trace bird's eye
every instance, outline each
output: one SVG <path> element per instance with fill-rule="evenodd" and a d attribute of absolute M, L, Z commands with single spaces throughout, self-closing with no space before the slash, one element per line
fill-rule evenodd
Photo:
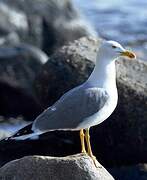
<path fill-rule="evenodd" d="M 112 45 L 112 48 L 118 48 L 116 46 Z"/>

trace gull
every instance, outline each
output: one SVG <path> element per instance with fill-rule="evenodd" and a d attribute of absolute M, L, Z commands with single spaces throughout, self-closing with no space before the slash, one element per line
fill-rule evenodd
<path fill-rule="evenodd" d="M 120 60 L 119 56 L 126 56 L 130 59 L 136 58 L 134 53 L 124 49 L 118 42 L 112 41 L 107 41 L 103 40 L 99 48 L 96 59 L 96 64 L 94 69 L 89 78 L 82 84 L 74 88 L 66 93 L 56 102 L 48 108 L 37 117 L 34 122 L 23 128 L 16 133 L 8 139 L 23 140 L 31 137 L 35 135 L 39 135 L 49 131 L 58 130 L 80 130 L 81 150 L 82 153 L 87 153 L 92 159 L 96 166 L 96 159 L 92 152 L 90 141 L 90 136 L 89 131 L 90 127 L 100 124 L 110 116 L 116 107 L 118 99 L 118 96 L 116 84 L 116 74 L 115 63 L 116 59 Z"/>

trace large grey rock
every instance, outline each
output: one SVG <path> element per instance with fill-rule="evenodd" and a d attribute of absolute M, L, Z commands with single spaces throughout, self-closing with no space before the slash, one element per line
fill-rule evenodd
<path fill-rule="evenodd" d="M 12 179 L 19 180 L 70 180 L 114 180 L 112 176 L 105 170 L 103 166 L 98 163 L 98 167 L 97 168 L 95 167 L 91 158 L 87 156 L 81 154 L 77 154 L 79 155 L 76 155 L 64 157 L 56 158 L 58 157 L 40 156 L 28 156 L 8 163 L 2 167 L 0 169 L 0 178 L 5 179 L 14 180 Z"/>
<path fill-rule="evenodd" d="M 39 47 L 45 51 L 45 52 L 50 53 L 62 45 L 77 38 L 89 35 L 96 35 L 95 31 L 91 27 L 88 23 L 84 21 L 75 8 L 70 0 L 64 0 L 60 1 L 56 0 L 41 0 L 43 1 L 37 0 L 33 1 L 31 0 L 27 0 L 23 1 L 17 0 L 9 1 L 11 0 L 2 0 L 0 3 L 0 31 L 2 31 L 4 35 L 2 37 L 3 43 L 9 42 L 14 43 L 9 37 L 7 41 L 7 36 L 14 34 L 16 35 L 13 39 L 15 39 L 15 43 L 22 42 L 26 42 Z"/>
<path fill-rule="evenodd" d="M 29 30 L 29 26 L 27 21 L 27 17 L 24 13 L 23 11 L 19 10 L 18 11 L 11 7 L 6 5 L 6 4 L 1 1 L 0 4 L 0 45 L 9 44 L 9 45 L 12 44 L 12 45 L 17 44 L 20 42 L 20 39 L 24 39 L 24 38 L 27 34 Z"/>
<path fill-rule="evenodd" d="M 122 180 L 147 180 L 147 164 L 140 164 L 136 165 L 131 165 L 133 166 L 129 165 L 130 166 L 117 167 L 110 169 L 109 170 L 115 179 Z"/>
<path fill-rule="evenodd" d="M 110 165 L 115 164 L 121 164 L 133 162 L 142 162 L 147 161 L 147 141 L 146 143 L 147 135 L 147 110 L 146 112 L 147 106 L 147 63 L 142 61 L 136 60 L 131 61 L 127 59 L 121 59 L 116 63 L 117 71 L 117 81 L 119 96 L 119 100 L 118 105 L 115 111 L 105 122 L 94 128 L 92 128 L 92 141 L 95 148 L 95 154 L 104 162 Z M 43 67 L 35 82 L 36 90 L 38 96 L 45 107 L 49 106 L 59 98 L 63 94 L 68 90 L 78 85 L 87 79 L 93 69 L 99 42 L 89 38 L 82 38 L 75 42 L 63 47 L 53 55 Z"/>
<path fill-rule="evenodd" d="M 46 64 L 44 65 L 39 73 L 36 78 L 34 85 L 37 93 L 40 100 L 46 107 L 50 105 L 54 102 L 63 94 L 68 90 L 80 84 L 86 80 L 91 72 L 94 66 L 94 63 L 99 40 L 97 41 L 94 40 L 90 38 L 89 39 L 85 38 L 83 38 L 78 41 L 78 40 L 73 43 L 71 43 L 67 46 L 64 46 L 51 56 Z"/>
<path fill-rule="evenodd" d="M 40 111 L 40 107 L 41 108 L 34 95 L 32 87 L 32 84 L 38 71 L 39 71 L 41 67 L 47 60 L 47 55 L 37 48 L 34 47 L 29 45 L 23 44 L 11 47 L 1 47 L 0 50 L 0 100 L 1 98 L 0 105 L 0 114 L 2 115 L 9 116 L 13 115 L 14 116 L 22 115 L 28 119 L 31 119 L 36 117 Z"/>
<path fill-rule="evenodd" d="M 25 88 L 26 89 L 30 89 L 30 88 L 35 77 L 37 73 L 40 69 L 43 64 L 47 61 L 48 57 L 46 54 L 37 48 L 34 47 L 26 44 L 20 44 L 22 45 L 18 45 L 6 47 L 0 47 L 0 79 L 11 81 L 13 83 L 15 83 L 21 87 Z"/>

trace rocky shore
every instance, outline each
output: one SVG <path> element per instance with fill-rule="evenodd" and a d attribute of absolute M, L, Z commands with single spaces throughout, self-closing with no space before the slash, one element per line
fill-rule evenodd
<path fill-rule="evenodd" d="M 62 3 L 56 0 L 38 0 L 34 1 L 30 0 L 23 1 L 15 0 L 12 2 L 8 0 L 4 0 L 0 2 L 0 33 L 1 31 L 0 41 L 0 126 L 3 122 L 14 124 L 16 118 L 20 120 L 32 121 L 47 107 L 51 105 L 62 95 L 67 91 L 85 81 L 89 76 L 94 67 L 96 55 L 101 39 L 96 37 L 95 31 L 85 22 L 69 0 L 62 1 Z M 119 100 L 118 105 L 114 113 L 104 122 L 98 126 L 91 128 L 91 138 L 93 150 L 99 162 L 109 169 L 110 173 L 117 179 L 122 180 L 137 180 L 137 178 L 147 178 L 146 169 L 147 155 L 147 123 L 146 119 L 147 115 L 147 63 L 137 59 L 132 61 L 126 59 L 122 59 L 116 63 L 117 73 L 117 83 L 119 95 Z M 46 156 L 58 156 L 60 157 L 80 153 L 80 148 L 79 133 L 67 131 L 57 131 L 44 134 L 38 140 L 14 141 L 6 141 L 4 140 L 0 142 L 0 166 L 4 166 L 0 170 L 0 178 L 2 173 L 6 175 L 15 169 L 21 164 L 20 168 L 24 168 L 23 163 L 26 162 L 30 163 L 28 167 L 34 166 L 33 173 L 36 173 L 38 167 L 37 162 L 41 164 L 41 168 L 47 168 L 48 163 L 55 161 L 64 164 L 64 160 L 73 165 L 72 158 L 77 160 L 80 165 L 85 162 L 85 157 L 79 156 L 68 159 L 45 157 Z M 10 135 L 10 133 L 0 129 L 0 137 Z M 98 173 L 103 173 L 110 178 L 110 176 L 102 167 Z M 89 159 L 86 159 L 87 169 L 91 163 Z M 42 175 L 47 176 L 51 172 L 47 172 Z M 19 17 L 17 22 L 13 16 Z M 74 164 L 74 168 L 80 168 Z M 16 159 L 20 160 L 8 162 Z M 83 178 L 85 171 L 83 168 Z M 30 173 L 26 179 L 30 178 Z"/>
<path fill-rule="evenodd" d="M 119 96 L 119 103 L 113 115 L 108 118 L 108 120 L 98 126 L 91 128 L 91 139 L 94 152 L 100 162 L 102 162 L 106 167 L 121 166 L 132 164 L 139 164 L 147 161 L 146 156 L 147 151 L 146 148 L 146 135 L 145 131 L 146 127 L 146 108 L 147 106 L 146 101 L 147 95 L 145 90 L 147 85 L 146 80 L 147 63 L 138 60 L 130 61 L 127 59 L 121 59 L 123 60 L 116 63 L 117 71 L 117 81 Z M 96 53 L 97 52 L 100 41 L 89 37 L 90 38 L 82 38 L 66 46 L 62 47 L 51 56 L 50 56 L 48 61 L 42 66 L 33 83 L 33 87 L 35 94 L 36 94 L 41 105 L 44 108 L 56 101 L 56 99 L 69 89 L 83 82 L 88 77 L 94 66 Z M 18 142 L 2 141 L 0 145 L 0 154 L 2 155 L 1 164 L 3 164 L 13 159 L 22 157 L 26 155 L 37 154 L 42 155 L 63 156 L 77 153 L 80 149 L 79 134 L 76 132 L 63 132 L 58 131 L 54 132 L 51 132 L 41 136 L 39 140 Z M 117 178 L 117 174 L 115 170 L 115 175 Z"/>
<path fill-rule="evenodd" d="M 12 179 L 19 180 L 30 180 L 28 179 L 34 180 L 38 179 L 39 180 L 70 180 L 68 179 L 75 180 L 114 180 L 113 178 L 106 170 L 102 165 L 97 162 L 98 166 L 96 168 L 91 158 L 86 155 L 78 154 L 77 155 L 64 157 L 60 158 L 59 157 L 39 156 L 27 156 L 23 158 L 8 163 L 0 169 L 0 177 L 4 179 L 9 178 L 9 180 L 14 180 Z"/>
<path fill-rule="evenodd" d="M 58 48 L 67 43 L 74 40 L 84 36 L 96 36 L 96 32 L 88 25 L 88 22 L 85 22 L 76 8 L 75 8 L 70 0 L 65 0 L 61 2 L 57 0 L 45 0 L 41 1 L 39 0 L 33 1 L 29 0 L 23 1 L 15 0 L 12 2 L 8 0 L 4 1 L 2 0 L 0 3 L 0 33 L 1 31 L 0 40 L 0 100 L 0 115 L 9 117 L 14 116 L 16 117 L 21 115 L 27 120 L 32 120 L 43 110 L 38 100 L 38 96 L 36 99 L 33 89 L 33 83 L 43 64 L 47 62 L 48 58 L 48 54 L 55 52 Z"/>

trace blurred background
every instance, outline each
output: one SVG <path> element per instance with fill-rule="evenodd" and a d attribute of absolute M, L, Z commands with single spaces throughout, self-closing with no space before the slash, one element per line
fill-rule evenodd
<path fill-rule="evenodd" d="M 146 110 L 147 106 L 147 64 L 146 60 L 147 50 L 147 0 L 90 0 L 12 0 L 0 0 L 0 140 L 9 136 L 22 127 L 30 123 L 47 107 L 53 103 L 63 94 L 68 90 L 83 82 L 89 75 L 93 68 L 95 55 L 98 45 L 97 43 L 91 43 L 88 37 L 95 39 L 105 39 L 116 40 L 129 49 L 131 49 L 137 54 L 137 60 L 132 64 L 125 59 L 122 64 L 117 64 L 117 78 L 119 90 L 119 103 L 115 112 L 108 120 L 98 127 L 92 128 L 92 140 L 96 155 L 98 159 L 112 174 L 117 179 L 130 180 L 147 179 L 147 167 L 145 163 L 147 162 L 147 114 Z M 42 135 L 39 139 L 16 142 L 10 141 L 2 141 L 0 144 L 0 166 L 9 161 L 23 156 L 32 154 L 61 156 L 80 152 L 79 132 L 60 132 L 53 132 Z M 87 40 L 77 40 L 83 36 Z"/>
<path fill-rule="evenodd" d="M 146 42 L 147 38 L 146 24 L 147 22 L 147 10 L 146 12 L 147 2 L 144 0 L 139 0 L 141 1 L 133 0 L 124 1 L 122 0 L 106 0 L 108 1 L 102 0 L 91 1 L 85 0 L 73 0 L 76 5 L 83 13 L 86 17 L 94 26 L 96 30 L 99 34 L 101 36 L 108 39 L 114 39 L 124 44 L 125 45 L 133 48 L 137 54 L 142 60 L 146 60 L 147 46 Z"/>

